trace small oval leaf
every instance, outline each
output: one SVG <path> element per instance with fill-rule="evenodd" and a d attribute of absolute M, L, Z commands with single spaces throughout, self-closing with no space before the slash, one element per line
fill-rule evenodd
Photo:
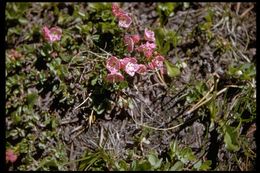
<path fill-rule="evenodd" d="M 179 68 L 175 66 L 170 62 L 166 60 L 164 61 L 166 66 L 168 76 L 172 77 L 176 77 L 176 76 L 180 75 L 181 72 L 180 72 Z"/>

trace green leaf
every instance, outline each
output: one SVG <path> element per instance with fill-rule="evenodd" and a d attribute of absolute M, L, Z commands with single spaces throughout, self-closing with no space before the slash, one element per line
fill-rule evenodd
<path fill-rule="evenodd" d="M 164 47 L 160 50 L 163 55 L 167 55 L 167 54 L 170 49 L 170 42 L 169 41 L 165 41 L 162 47 Z"/>
<path fill-rule="evenodd" d="M 194 168 L 197 170 L 200 170 L 205 171 L 210 169 L 212 167 L 210 167 L 212 163 L 211 160 L 208 160 L 202 163 L 201 159 L 200 161 L 196 163 L 193 167 Z"/>
<path fill-rule="evenodd" d="M 137 165 L 136 170 L 141 171 L 153 170 L 151 167 L 151 166 L 147 161 L 141 160 Z"/>
<path fill-rule="evenodd" d="M 96 107 L 95 105 L 93 108 L 99 116 L 101 114 L 105 111 L 105 107 L 104 109 L 102 102 L 101 104 Z"/>
<path fill-rule="evenodd" d="M 54 50 L 59 51 L 60 49 L 58 42 L 53 42 L 52 46 Z"/>
<path fill-rule="evenodd" d="M 160 167 L 162 162 L 162 159 L 159 160 L 157 155 L 153 154 L 149 154 L 151 155 L 148 155 L 148 159 L 149 163 L 153 166 L 154 169 L 156 169 Z"/>
<path fill-rule="evenodd" d="M 65 62 L 70 62 L 71 58 L 71 56 L 62 54 L 61 53 L 60 58 Z"/>
<path fill-rule="evenodd" d="M 154 169 L 160 168 L 162 163 L 163 158 L 162 160 L 162 158 L 156 162 L 156 165 L 154 165 Z"/>
<path fill-rule="evenodd" d="M 178 157 L 182 162 L 186 164 L 187 162 L 195 160 L 195 157 L 193 153 L 192 152 L 191 148 L 185 148 L 183 149 L 182 149 L 179 155 L 178 156 Z"/>
<path fill-rule="evenodd" d="M 19 18 L 18 21 L 23 25 L 28 23 L 28 20 L 24 18 Z"/>
<path fill-rule="evenodd" d="M 224 138 L 224 141 L 226 145 L 225 145 L 227 149 L 228 150 L 232 152 L 235 152 L 239 150 L 240 148 L 240 147 L 237 140 L 238 134 L 237 130 L 233 127 L 227 126 L 226 127 Z"/>
<path fill-rule="evenodd" d="M 116 164 L 117 169 L 119 169 L 119 171 L 127 171 L 128 170 L 128 166 L 126 162 L 123 160 L 121 160 L 117 163 Z"/>
<path fill-rule="evenodd" d="M 79 11 L 78 14 L 83 17 L 85 17 L 85 14 L 84 13 Z"/>
<path fill-rule="evenodd" d="M 127 81 L 123 81 L 119 83 L 119 90 L 121 90 L 128 87 L 128 82 Z"/>
<path fill-rule="evenodd" d="M 241 148 L 239 146 L 235 145 L 232 143 L 232 139 L 229 133 L 225 133 L 224 139 L 225 145 L 226 143 L 226 148 L 230 151 L 231 151 L 235 152 L 239 150 Z"/>
<path fill-rule="evenodd" d="M 22 117 L 20 116 L 21 115 L 15 112 L 11 114 L 12 121 L 16 124 L 20 123 L 22 119 Z M 19 108 L 20 108 L 20 107 L 19 106 Z"/>
<path fill-rule="evenodd" d="M 96 85 L 98 78 L 97 77 L 91 80 L 91 84 L 92 86 Z"/>
<path fill-rule="evenodd" d="M 131 170 L 134 170 L 132 171 L 136 170 L 136 166 L 137 164 L 135 159 L 131 164 Z"/>
<path fill-rule="evenodd" d="M 177 141 L 173 141 L 175 142 L 171 142 L 170 145 L 170 157 L 172 161 L 174 158 L 177 154 L 178 150 Z"/>
<path fill-rule="evenodd" d="M 168 76 L 172 77 L 176 77 L 176 76 L 180 75 L 181 72 L 180 72 L 179 68 L 178 68 L 172 64 L 172 63 L 167 60 L 164 61 L 166 66 Z"/>
<path fill-rule="evenodd" d="M 158 160 L 158 159 L 154 154 L 150 154 L 149 156 L 148 154 L 148 160 L 152 166 L 156 165 L 156 163 Z"/>
<path fill-rule="evenodd" d="M 94 41 L 98 41 L 100 37 L 100 35 L 94 35 L 90 37 L 92 38 L 91 39 Z"/>
<path fill-rule="evenodd" d="M 162 166 L 161 171 L 168 171 L 170 168 L 171 164 L 166 157 L 166 161 Z"/>
<path fill-rule="evenodd" d="M 31 93 L 27 95 L 27 103 L 30 105 L 34 105 L 38 97 L 38 93 L 34 92 L 35 93 Z"/>
<path fill-rule="evenodd" d="M 171 12 L 172 14 L 174 10 L 178 4 L 176 3 L 171 2 L 167 3 L 159 3 L 158 5 L 158 9 L 162 11 L 163 11 L 166 16 L 167 17 L 171 15 Z"/>
<path fill-rule="evenodd" d="M 211 169 L 211 167 L 212 161 L 210 160 L 205 161 L 200 167 L 200 171 L 201 170 L 205 171 Z"/>
<path fill-rule="evenodd" d="M 197 170 L 199 170 L 202 164 L 202 163 L 201 159 L 200 161 L 196 163 L 193 167 Z"/>
<path fill-rule="evenodd" d="M 186 9 L 190 7 L 190 3 L 188 2 L 184 2 L 183 5 L 184 9 Z"/>
<path fill-rule="evenodd" d="M 46 54 L 44 50 L 40 50 L 40 54 L 44 57 L 46 56 Z"/>
<path fill-rule="evenodd" d="M 14 129 L 10 131 L 9 134 L 9 135 L 13 137 L 18 136 L 18 132 L 17 129 Z"/>
<path fill-rule="evenodd" d="M 101 24 L 102 33 L 109 33 L 109 32 L 113 34 L 114 34 L 115 30 L 117 27 L 115 24 L 116 23 L 107 22 L 103 22 L 99 24 Z"/>
<path fill-rule="evenodd" d="M 184 165 L 181 161 L 177 161 L 170 169 L 169 171 L 179 171 L 183 170 Z"/>

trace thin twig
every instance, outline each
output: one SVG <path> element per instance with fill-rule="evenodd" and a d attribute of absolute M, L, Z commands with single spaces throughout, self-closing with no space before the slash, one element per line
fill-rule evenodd
<path fill-rule="evenodd" d="M 80 83 L 83 75 L 85 73 L 87 66 L 85 66 L 81 75 L 78 83 Z"/>
<path fill-rule="evenodd" d="M 86 127 L 82 127 L 82 130 L 78 132 L 75 136 L 72 137 L 72 141 L 73 140 L 77 137 L 83 132 L 85 131 Z"/>
<path fill-rule="evenodd" d="M 70 151 L 70 161 L 74 160 L 73 153 L 74 149 L 72 148 L 74 148 L 73 143 L 72 141 Z M 74 170 L 76 166 L 75 163 L 71 163 L 70 165 L 70 169 L 73 170 Z"/>
<path fill-rule="evenodd" d="M 83 128 L 83 126 L 81 125 L 75 128 L 71 131 L 71 134 L 74 133 L 74 132 L 79 130 Z"/>
<path fill-rule="evenodd" d="M 90 97 L 92 93 L 91 92 L 88 96 L 81 104 L 74 108 L 75 111 L 77 109 L 84 104 Z"/>
<path fill-rule="evenodd" d="M 161 84 L 167 87 L 167 85 L 163 79 L 162 78 L 159 72 L 158 71 L 157 69 L 156 72 L 156 73 L 158 77 L 161 82 Z"/>
<path fill-rule="evenodd" d="M 106 57 L 99 55 L 96 53 L 89 50 L 85 51 L 89 53 L 90 53 L 98 57 L 105 59 L 108 59 Z"/>
<path fill-rule="evenodd" d="M 100 134 L 99 147 L 102 147 L 102 143 L 104 138 L 104 130 L 102 125 L 101 127 Z"/>
<path fill-rule="evenodd" d="M 76 122 L 78 121 L 78 118 L 71 120 L 63 120 L 60 124 L 62 125 Z"/>
<path fill-rule="evenodd" d="M 187 14 L 186 12 L 185 18 L 183 22 L 179 27 L 176 32 L 175 31 L 174 37 L 177 36 L 177 35 L 180 30 L 184 25 L 187 19 L 187 17 L 189 13 L 190 9 L 188 9 Z"/>
<path fill-rule="evenodd" d="M 92 108 L 91 115 L 89 116 L 88 123 L 89 121 L 89 126 L 91 126 L 93 120 L 94 123 L 94 117 L 93 116 L 94 110 Z"/>
<path fill-rule="evenodd" d="M 249 12 L 254 8 L 254 5 L 253 5 L 250 7 L 241 14 L 240 17 L 242 18 Z"/>
<path fill-rule="evenodd" d="M 103 49 L 97 46 L 101 51 L 107 54 L 108 57 L 108 55 L 111 56 L 113 55 Z"/>
<path fill-rule="evenodd" d="M 240 8 L 241 2 L 238 2 L 236 8 L 236 14 L 238 15 L 239 14 L 239 10 Z"/>

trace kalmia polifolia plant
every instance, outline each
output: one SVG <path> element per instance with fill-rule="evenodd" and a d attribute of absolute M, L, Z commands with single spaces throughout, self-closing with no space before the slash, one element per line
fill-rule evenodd
<path fill-rule="evenodd" d="M 122 59 L 115 57 L 117 56 L 112 56 L 106 60 L 106 67 L 109 72 L 106 78 L 107 81 L 112 83 L 122 81 L 125 79 L 123 73 L 125 73 L 133 77 L 136 73 L 141 74 L 145 74 L 149 70 L 160 70 L 161 74 L 165 73 L 164 72 L 164 66 L 163 68 L 164 57 L 154 50 L 156 49 L 155 36 L 154 32 L 145 27 L 143 37 L 142 39 L 138 33 L 131 34 L 127 33 L 123 36 L 123 40 L 128 52 L 136 55 L 132 57 L 127 56 Z M 118 26 L 127 29 L 133 24 L 131 16 L 127 13 L 122 10 L 117 3 L 112 3 L 112 13 L 118 21 Z"/>
<path fill-rule="evenodd" d="M 133 77 L 136 73 L 141 74 L 145 74 L 149 70 L 160 70 L 161 74 L 163 74 L 165 70 L 163 65 L 164 57 L 154 50 L 156 50 L 155 36 L 154 32 L 145 27 L 144 33 L 142 39 L 138 33 L 131 34 L 127 33 L 123 36 L 123 40 L 128 52 L 136 55 L 132 57 L 126 56 L 123 58 L 119 58 L 115 56 L 109 57 L 106 61 L 106 67 L 109 73 L 107 74 L 106 79 L 107 81 L 112 83 L 117 82 L 124 81 L 125 79 L 124 74 L 128 74 L 128 75 Z M 48 28 L 45 25 L 42 29 L 44 39 L 47 43 L 51 45 L 49 50 L 51 57 L 56 57 L 57 53 L 51 49 L 54 42 L 60 41 L 62 33 L 61 29 L 57 27 Z M 124 29 L 129 29 L 133 22 L 131 16 L 120 8 L 119 4 L 115 3 L 112 3 L 112 13 L 118 21 L 118 26 Z"/>
<path fill-rule="evenodd" d="M 115 18 L 118 23 L 119 28 L 122 28 L 123 32 L 120 36 L 126 51 L 120 57 L 117 55 L 112 55 L 105 60 L 105 65 L 107 72 L 104 73 L 104 75 L 99 75 L 98 80 L 99 85 L 101 85 L 100 81 L 101 82 L 105 82 L 102 89 L 98 89 L 97 93 L 102 93 L 103 89 L 112 91 L 120 89 L 127 87 L 127 77 L 133 77 L 137 74 L 144 75 L 148 72 L 153 71 L 160 71 L 157 74 L 161 80 L 160 75 L 164 74 L 164 60 L 165 58 L 156 51 L 155 34 L 153 31 L 147 28 L 144 28 L 144 33 L 140 34 L 134 31 L 137 29 L 133 27 L 133 22 L 131 14 L 127 13 L 116 3 L 112 3 L 112 14 Z M 45 46 L 43 48 L 43 52 L 49 61 L 53 61 L 51 60 L 59 55 L 59 49 L 54 48 L 58 46 L 62 36 L 62 29 L 55 26 L 50 28 L 45 25 L 42 29 L 42 33 L 43 37 L 46 42 Z M 55 76 L 57 72 L 53 68 L 53 63 L 48 63 L 47 65 L 54 73 Z M 94 79 L 97 81 L 97 78 L 93 77 L 95 78 L 91 81 L 91 86 L 95 85 Z M 109 85 L 111 82 L 113 86 Z M 97 104 L 96 107 L 100 107 Z M 116 83 L 121 82 L 118 84 Z"/>

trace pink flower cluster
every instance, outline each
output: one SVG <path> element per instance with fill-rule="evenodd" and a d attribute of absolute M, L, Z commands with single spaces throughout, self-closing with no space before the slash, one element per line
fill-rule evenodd
<path fill-rule="evenodd" d="M 115 17 L 119 20 L 119 26 L 125 28 L 129 28 L 130 24 L 131 26 L 132 20 L 128 13 L 124 12 L 119 6 L 117 3 L 112 3 L 112 12 Z"/>
<path fill-rule="evenodd" d="M 138 48 L 135 49 L 139 52 L 141 52 L 146 56 L 144 57 L 150 58 L 152 55 L 156 47 L 156 44 L 153 42 L 155 41 L 154 32 L 149 30 L 146 27 L 144 34 L 144 38 L 146 41 L 146 43 L 145 44 L 141 44 Z M 125 35 L 124 40 L 125 45 L 127 46 L 127 50 L 130 52 L 132 52 L 134 49 L 135 44 L 139 43 L 140 39 L 140 36 L 137 34 L 133 35 Z"/>
<path fill-rule="evenodd" d="M 146 43 L 141 45 L 136 49 L 139 52 L 141 52 L 146 56 L 144 57 L 151 58 L 152 55 L 156 47 L 155 40 L 155 35 L 153 31 L 149 30 L 146 27 L 144 33 L 144 38 L 146 41 Z"/>
<path fill-rule="evenodd" d="M 163 65 L 164 57 L 159 54 L 155 51 L 156 47 L 155 40 L 155 36 L 154 32 L 146 28 L 145 28 L 143 40 L 138 34 L 126 34 L 123 40 L 128 50 L 131 54 L 135 50 L 140 53 L 143 54 L 146 59 L 147 64 L 138 64 L 136 57 L 126 57 L 122 59 L 118 59 L 117 57 L 113 56 L 107 59 L 106 66 L 107 70 L 110 72 L 107 76 L 107 81 L 112 82 L 124 81 L 124 77 L 122 71 L 126 73 L 131 76 L 133 76 L 137 73 L 139 74 L 143 74 L 147 72 L 147 69 L 153 70 L 158 69 L 163 73 L 164 71 Z M 119 26 L 122 27 L 128 28 L 132 21 L 128 14 L 121 9 L 117 3 L 112 3 L 112 11 L 113 15 L 119 19 Z M 139 42 L 144 41 L 143 44 Z"/>
<path fill-rule="evenodd" d="M 138 52 L 141 52 L 146 56 L 144 57 L 151 58 L 152 55 L 156 47 L 155 43 L 151 43 L 147 42 L 146 43 L 141 45 L 136 49 Z"/>
<path fill-rule="evenodd" d="M 17 156 L 12 149 L 7 149 L 6 152 L 6 162 L 10 162 L 13 163 L 17 160 Z"/>
<path fill-rule="evenodd" d="M 62 31 L 61 29 L 57 27 L 53 27 L 49 29 L 48 27 L 44 26 L 42 29 L 43 36 L 45 40 L 51 42 L 51 43 L 55 41 L 59 41 L 61 39 Z"/>
<path fill-rule="evenodd" d="M 110 73 L 108 74 L 106 79 L 110 82 L 114 82 L 123 81 L 124 79 L 124 77 L 120 71 L 121 70 L 125 71 L 125 72 L 131 76 L 134 76 L 136 72 L 137 73 L 141 74 L 146 72 L 146 66 L 142 64 L 138 64 L 136 58 L 134 57 L 126 57 L 122 59 L 118 59 L 117 57 L 113 56 L 112 56 L 107 60 L 106 67 Z"/>

